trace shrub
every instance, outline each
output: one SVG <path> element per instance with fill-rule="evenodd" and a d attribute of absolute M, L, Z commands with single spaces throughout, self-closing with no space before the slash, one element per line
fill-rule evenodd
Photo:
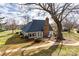
<path fill-rule="evenodd" d="M 79 30 L 76 32 L 79 33 Z"/>
<path fill-rule="evenodd" d="M 39 39 L 35 39 L 34 41 L 35 43 L 39 43 L 43 40 Z"/>
<path fill-rule="evenodd" d="M 0 28 L 0 32 L 6 31 L 1 29 Z"/>
<path fill-rule="evenodd" d="M 19 32 L 14 33 L 17 34 L 19 34 Z"/>
<path fill-rule="evenodd" d="M 69 29 L 64 29 L 63 32 L 67 32 L 68 30 Z"/>
<path fill-rule="evenodd" d="M 20 35 L 24 35 L 21 33 L 20 31 Z"/>

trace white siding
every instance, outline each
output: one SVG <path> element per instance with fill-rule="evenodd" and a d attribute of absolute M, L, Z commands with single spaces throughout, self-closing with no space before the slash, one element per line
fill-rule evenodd
<path fill-rule="evenodd" d="M 43 32 L 39 32 L 39 37 L 42 38 L 43 38 Z"/>
<path fill-rule="evenodd" d="M 43 32 L 40 32 L 40 37 L 44 38 L 43 37 Z"/>
<path fill-rule="evenodd" d="M 43 38 L 43 32 L 36 32 L 36 38 Z"/>
<path fill-rule="evenodd" d="M 38 32 L 36 32 L 36 38 L 38 38 Z"/>
<path fill-rule="evenodd" d="M 35 39 L 39 38 L 43 38 L 43 32 L 41 31 L 37 32 L 27 32 L 29 33 L 21 32 L 25 35 L 23 36 L 28 36 L 29 38 L 35 38 Z M 49 31 L 49 36 L 52 35 L 53 35 L 53 31 Z M 31 35 L 31 37 L 28 35 L 30 34 L 34 34 L 33 33 L 37 34 L 35 36 Z"/>
<path fill-rule="evenodd" d="M 30 38 L 34 38 L 36 36 L 32 36 L 32 34 L 35 32 L 30 32 L 27 34 L 31 34 L 31 36 L 32 37 L 28 36 Z"/>
<path fill-rule="evenodd" d="M 39 38 L 43 38 L 43 32 L 30 32 L 27 34 L 31 34 L 36 33 L 36 36 L 32 36 L 28 38 L 36 38 L 34 39 Z"/>

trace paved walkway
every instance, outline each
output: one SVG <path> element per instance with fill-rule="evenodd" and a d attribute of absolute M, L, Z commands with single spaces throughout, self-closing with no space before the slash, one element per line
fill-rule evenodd
<path fill-rule="evenodd" d="M 7 50 L 5 51 L 6 54 L 12 52 L 10 53 L 15 52 L 19 50 L 23 51 L 24 50 L 28 50 L 35 49 L 48 46 L 56 45 L 58 45 L 54 43 L 56 42 L 49 41 L 49 43 L 47 44 L 42 45 L 38 46 L 33 46 L 26 48 L 20 48 Z M 79 42 L 71 44 L 64 44 L 63 42 L 63 45 L 74 46 L 79 46 Z M 0 54 L 1 56 L 4 52 L 0 51 Z M 61 43 L 60 42 L 60 44 L 61 44 Z"/>

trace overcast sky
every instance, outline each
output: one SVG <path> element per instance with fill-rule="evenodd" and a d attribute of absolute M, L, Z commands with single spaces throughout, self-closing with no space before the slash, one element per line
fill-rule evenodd
<path fill-rule="evenodd" d="M 41 20 L 46 18 L 43 16 L 38 15 L 36 14 L 40 11 L 36 10 L 34 10 L 27 13 L 26 12 L 27 8 L 26 10 L 26 6 L 22 6 L 18 4 L 14 3 L 7 3 L 3 4 L 4 3 L 0 4 L 0 14 L 1 16 L 0 17 L 5 17 L 4 21 L 8 19 L 11 20 L 11 19 L 15 19 L 18 24 L 22 24 L 25 18 L 24 16 L 28 15 L 26 14 L 30 15 L 30 18 L 33 19 L 40 19 Z M 46 15 L 49 17 L 51 15 Z M 51 19 L 50 22 L 51 24 Z"/>
<path fill-rule="evenodd" d="M 24 21 L 27 15 L 29 15 L 31 19 L 35 19 L 44 20 L 46 18 L 44 17 L 49 17 L 50 19 L 50 21 L 48 22 L 52 23 L 52 20 L 49 14 L 46 14 L 46 16 L 43 15 L 44 16 L 38 15 L 38 13 L 39 11 L 42 15 L 42 12 L 45 12 L 43 11 L 36 10 L 32 10 L 28 12 L 26 11 L 28 10 L 27 6 L 24 6 L 23 4 L 23 6 L 17 3 L 3 3 L 1 4 L 0 2 L 0 17 L 4 17 L 6 18 L 2 20 L 4 20 L 4 23 L 8 18 L 9 22 L 9 23 L 13 21 L 10 20 L 14 20 L 12 19 L 16 20 L 16 23 L 18 24 L 22 24 L 27 21 Z M 74 17 L 78 19 L 79 21 L 79 14 L 74 14 Z M 75 18 L 72 18 L 72 14 L 69 16 L 67 17 L 71 17 L 69 18 L 73 19 Z M 78 21 L 78 23 L 79 23 L 79 22 Z"/>

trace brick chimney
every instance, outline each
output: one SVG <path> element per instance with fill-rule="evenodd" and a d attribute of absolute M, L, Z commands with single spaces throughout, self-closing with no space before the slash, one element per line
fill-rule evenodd
<path fill-rule="evenodd" d="M 48 37 L 49 29 L 49 19 L 50 18 L 46 17 L 44 26 L 44 30 L 43 33 L 44 37 Z"/>

